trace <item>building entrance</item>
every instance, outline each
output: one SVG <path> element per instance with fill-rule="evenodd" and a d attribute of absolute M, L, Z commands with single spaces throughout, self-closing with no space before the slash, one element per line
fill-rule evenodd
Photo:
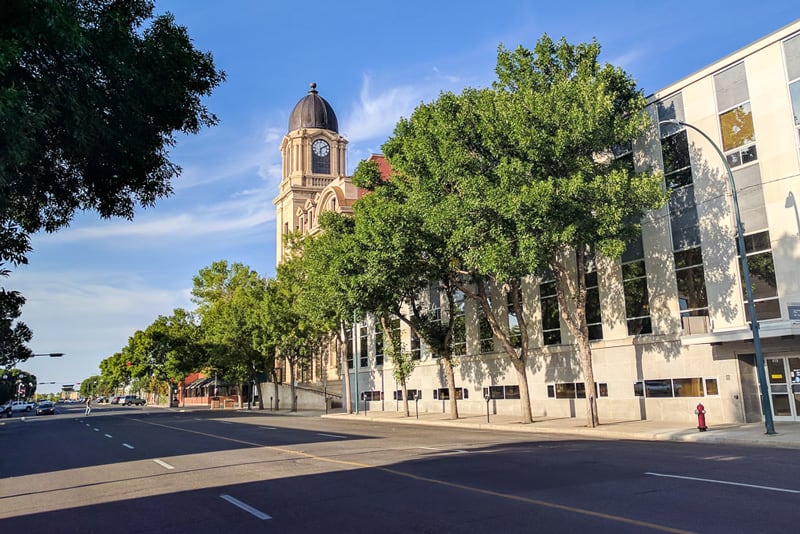
<path fill-rule="evenodd" d="M 800 356 L 786 356 L 776 357 L 765 357 L 772 409 L 775 420 L 792 421 L 800 421 Z"/>

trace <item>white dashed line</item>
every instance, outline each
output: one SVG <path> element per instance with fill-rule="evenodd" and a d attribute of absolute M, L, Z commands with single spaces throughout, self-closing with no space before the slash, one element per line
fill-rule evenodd
<path fill-rule="evenodd" d="M 773 491 L 800 494 L 800 490 L 796 490 L 766 486 L 757 485 L 727 481 L 684 476 L 672 475 L 650 472 L 646 472 L 645 475 L 661 477 L 672 478 L 695 481 L 728 485 Z"/>
<path fill-rule="evenodd" d="M 99 429 L 97 428 L 93 428 L 93 431 L 98 432 L 99 432 Z"/>
<path fill-rule="evenodd" d="M 276 430 L 276 428 L 274 427 L 261 426 L 260 428 L 268 430 Z"/>
<path fill-rule="evenodd" d="M 154 462 L 160 465 L 166 469 L 171 470 L 175 468 L 171 465 L 159 459 L 153 459 Z"/>
<path fill-rule="evenodd" d="M 260 519 L 265 520 L 271 519 L 271 516 L 254 508 L 253 507 L 234 498 L 226 494 L 222 494 L 219 496 L 223 499 Z"/>
<path fill-rule="evenodd" d="M 123 443 L 122 445 L 127 448 L 130 449 L 134 449 L 135 447 L 126 443 Z"/>
<path fill-rule="evenodd" d="M 346 439 L 346 436 L 337 435 L 324 433 L 317 433 L 317 435 L 336 438 L 342 439 Z"/>
<path fill-rule="evenodd" d="M 103 435 L 107 438 L 112 438 L 112 435 L 108 434 L 105 434 Z"/>

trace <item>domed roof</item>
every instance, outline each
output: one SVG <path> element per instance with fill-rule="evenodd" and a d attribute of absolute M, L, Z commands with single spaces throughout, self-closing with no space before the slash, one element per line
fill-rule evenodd
<path fill-rule="evenodd" d="M 289 132 L 302 128 L 319 128 L 329 130 L 338 133 L 338 121 L 333 109 L 327 101 L 318 95 L 316 88 L 316 83 L 311 83 L 309 92 L 296 105 L 290 115 L 289 122 Z"/>

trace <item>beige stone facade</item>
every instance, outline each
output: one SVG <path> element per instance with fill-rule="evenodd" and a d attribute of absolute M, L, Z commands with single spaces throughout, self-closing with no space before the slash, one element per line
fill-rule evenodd
<path fill-rule="evenodd" d="M 641 248 L 631 247 L 621 259 L 596 258 L 598 318 L 592 344 L 600 421 L 645 419 L 693 422 L 696 404 L 703 403 L 709 424 L 762 421 L 751 328 L 741 278 L 735 216 L 726 167 L 717 151 L 695 128 L 700 129 L 721 148 L 735 180 L 769 386 L 769 396 L 775 420 L 800 420 L 800 108 L 800 20 L 651 95 L 648 108 L 654 122 L 651 132 L 617 157 L 628 157 L 636 168 L 650 167 L 663 172 L 672 194 L 668 205 L 643 219 Z M 532 278 L 523 290 L 526 305 L 534 312 L 529 331 L 534 344 L 528 377 L 534 416 L 584 417 L 583 385 L 577 353 L 564 324 L 546 325 L 542 310 L 548 286 Z M 307 129 L 289 132 L 282 146 L 285 176 L 277 202 L 279 228 L 300 228 L 309 221 L 304 214 L 326 209 L 324 188 L 337 186 L 337 206 L 345 210 L 358 195 L 341 171 L 316 187 L 306 165 L 314 138 L 324 135 L 343 164 L 345 141 L 329 132 Z M 467 355 L 458 360 L 456 375 L 460 412 L 486 413 L 485 392 L 493 394 L 488 406 L 493 413 L 518 413 L 519 401 L 515 399 L 516 374 L 506 359 L 480 342 L 482 327 L 474 305 L 465 302 Z M 357 391 L 367 394 L 370 410 L 400 408 L 389 360 L 381 365 L 373 320 L 367 320 L 356 334 L 366 331 L 366 366 L 356 354 Z M 446 385 L 443 369 L 423 345 L 420 361 L 407 387 L 421 391 L 420 411 L 439 411 L 447 408 L 441 397 Z M 413 346 L 410 331 L 402 326 L 405 347 Z M 692 125 L 688 127 L 659 122 L 672 119 Z M 560 343 L 545 344 L 555 334 L 560 335 Z"/>

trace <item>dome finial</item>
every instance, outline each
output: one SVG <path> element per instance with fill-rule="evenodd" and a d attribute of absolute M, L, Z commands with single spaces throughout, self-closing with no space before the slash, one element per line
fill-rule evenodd
<path fill-rule="evenodd" d="M 316 89 L 317 84 L 315 82 L 311 82 L 310 85 L 309 95 L 310 94 L 316 94 L 318 93 Z"/>

